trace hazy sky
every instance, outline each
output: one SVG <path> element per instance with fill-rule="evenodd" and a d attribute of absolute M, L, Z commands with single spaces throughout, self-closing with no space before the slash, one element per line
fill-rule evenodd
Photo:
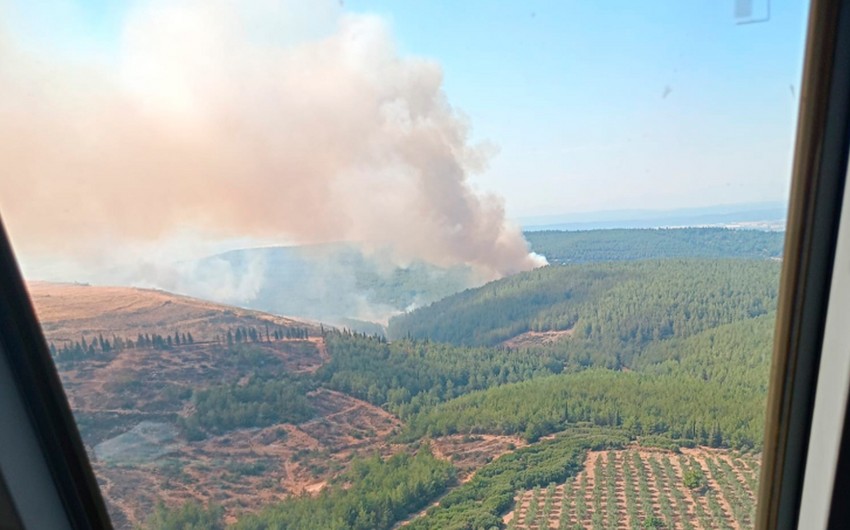
<path fill-rule="evenodd" d="M 473 141 L 487 143 L 494 153 L 486 171 L 471 177 L 475 188 L 503 195 L 509 217 L 632 208 L 662 209 L 730 203 L 783 200 L 787 193 L 800 80 L 807 2 L 773 0 L 770 22 L 737 26 L 731 1 L 524 1 L 345 0 L 344 4 L 326 8 L 376 14 L 388 21 L 401 54 L 433 58 L 444 71 L 444 88 L 450 104 L 469 118 Z M 103 0 L 42 2 L 12 1 L 10 31 L 28 46 L 109 63 L 120 46 L 123 18 L 133 3 Z M 324 28 L 306 21 L 299 30 L 310 28 L 320 34 Z M 756 17 L 765 3 L 755 0 Z"/>
<path fill-rule="evenodd" d="M 737 26 L 731 1 L 592 1 L 506 2 L 502 1 L 416 2 L 348 0 L 345 6 L 382 13 L 390 19 L 404 50 L 438 58 L 445 71 L 445 85 L 451 101 L 470 116 L 477 138 L 494 141 L 501 149 L 487 173 L 476 179 L 481 186 L 504 194 L 511 215 L 526 215 L 623 208 L 665 208 L 786 199 L 801 72 L 807 2 L 774 0 L 769 23 Z M 755 0 L 754 11 L 763 9 L 766 2 Z"/>
<path fill-rule="evenodd" d="M 367 249 L 389 249 L 401 265 L 417 258 L 442 266 L 466 264 L 488 279 L 540 265 L 544 260 L 530 253 L 514 219 L 610 210 L 665 210 L 726 204 L 783 201 L 788 192 L 808 5 L 798 0 L 771 0 L 771 19 L 759 24 L 737 25 L 733 0 L 671 1 L 343 0 L 0 0 L 0 164 L 0 209 L 27 276 L 45 279 L 78 279 L 168 287 L 175 262 L 241 246 L 352 241 Z M 763 15 L 766 0 L 753 0 L 755 18 Z"/>

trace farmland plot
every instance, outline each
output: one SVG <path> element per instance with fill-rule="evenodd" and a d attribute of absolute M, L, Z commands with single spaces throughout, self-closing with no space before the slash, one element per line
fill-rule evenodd
<path fill-rule="evenodd" d="M 519 530 L 567 529 L 620 530 L 659 528 L 683 530 L 752 528 L 754 524 L 759 466 L 759 458 L 730 451 L 707 449 L 683 449 L 679 452 L 633 447 L 625 450 L 593 451 L 588 453 L 583 471 L 564 483 L 518 492 L 515 509 L 507 518 L 508 528 Z"/>

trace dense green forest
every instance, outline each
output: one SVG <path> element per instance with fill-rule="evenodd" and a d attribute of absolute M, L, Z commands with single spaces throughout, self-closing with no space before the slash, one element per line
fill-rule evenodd
<path fill-rule="evenodd" d="M 749 387 L 721 384 L 682 374 L 660 375 L 593 369 L 576 373 L 551 376 L 476 392 L 439 405 L 411 419 L 404 438 L 412 440 L 425 436 L 437 436 L 458 433 L 522 434 L 530 443 L 544 435 L 564 430 L 575 424 L 588 423 L 599 426 L 618 427 L 633 436 L 660 436 L 691 441 L 715 447 L 751 448 L 760 446 L 762 437 L 765 395 Z"/>
<path fill-rule="evenodd" d="M 319 370 L 317 375 L 324 384 L 332 388 L 387 408 L 403 418 L 438 403 L 472 391 L 560 372 L 564 363 L 556 353 L 548 352 L 533 355 L 507 349 L 458 347 L 426 341 L 413 341 L 403 340 L 390 343 L 380 338 L 348 333 L 329 332 L 324 339 L 332 360 Z"/>
<path fill-rule="evenodd" d="M 684 339 L 673 339 L 652 344 L 634 361 L 633 368 L 641 372 L 673 376 L 692 376 L 719 384 L 748 389 L 763 397 L 767 395 L 776 313 L 772 312 L 763 316 L 723 325 Z"/>
<path fill-rule="evenodd" d="M 391 528 L 393 524 L 427 505 L 429 501 L 443 492 L 455 479 L 454 469 L 450 463 L 434 457 L 426 444 L 414 454 L 402 453 L 385 460 L 378 456 L 353 462 L 348 470 L 317 496 L 296 497 L 269 507 L 261 513 L 244 517 L 235 526 L 235 530 L 274 530 L 297 529 L 348 530 L 382 530 Z"/>
<path fill-rule="evenodd" d="M 462 345 L 493 345 L 527 331 L 574 330 L 569 347 L 584 356 L 580 361 L 588 365 L 586 357 L 595 352 L 607 356 L 611 368 L 629 364 L 630 358 L 651 342 L 676 337 L 682 338 L 716 326 L 766 314 L 775 307 L 780 263 L 764 260 L 664 260 L 659 261 L 551 266 L 519 274 L 449 297 L 431 305 L 391 319 L 389 329 L 390 337 L 427 338 L 431 340 Z"/>
<path fill-rule="evenodd" d="M 667 258 L 778 258 L 782 254 L 785 232 L 770 232 L 758 230 L 741 230 L 721 228 L 672 228 L 668 229 L 619 229 L 576 231 L 536 231 L 523 233 L 533 251 L 545 256 L 552 264 L 639 260 Z"/>
<path fill-rule="evenodd" d="M 775 312 L 758 317 L 742 320 L 703 331 L 689 337 L 652 342 L 635 360 L 630 372 L 596 369 L 547 377 L 477 392 L 449 401 L 410 419 L 405 438 L 456 433 L 483 433 L 522 434 L 528 441 L 582 422 L 622 428 L 632 436 L 660 435 L 706 445 L 758 449 L 761 445 Z"/>
<path fill-rule="evenodd" d="M 223 511 L 220 507 L 216 506 L 205 507 L 196 502 L 189 502 L 174 508 L 168 508 L 164 503 L 159 503 L 152 514 L 147 520 L 144 527 L 147 530 L 224 530 Z"/>
<path fill-rule="evenodd" d="M 415 260 L 401 265 L 391 264 L 397 261 L 385 248 L 366 252 L 350 243 L 255 248 L 231 251 L 194 262 L 193 273 L 214 282 L 223 265 L 236 277 L 258 273 L 258 263 L 263 286 L 252 299 L 238 301 L 248 307 L 273 313 L 317 319 L 372 333 L 374 328 L 349 319 L 380 319 L 414 305 L 428 304 L 478 284 L 472 269 L 462 266 L 443 268 Z M 717 228 L 683 228 L 679 229 L 596 230 L 582 231 L 535 231 L 523 232 L 532 250 L 547 257 L 552 264 L 676 258 L 738 258 L 761 259 L 781 256 L 784 233 Z M 202 290 L 186 294 L 201 296 L 206 292 Z M 234 302 L 225 298 L 216 301 L 226 303 Z"/>
<path fill-rule="evenodd" d="M 775 313 L 770 313 L 666 340 L 649 341 L 633 361 L 631 372 L 595 370 L 555 375 L 563 370 L 564 355 L 560 348 L 548 348 L 532 353 L 502 348 L 463 348 L 423 341 L 399 341 L 391 343 L 376 338 L 336 333 L 327 337 L 332 359 L 319 373 L 328 385 L 385 407 L 410 420 L 405 439 L 457 433 L 485 433 L 520 434 L 531 440 L 581 422 L 623 428 L 633 436 L 662 435 L 708 445 L 747 448 L 760 446 Z"/>

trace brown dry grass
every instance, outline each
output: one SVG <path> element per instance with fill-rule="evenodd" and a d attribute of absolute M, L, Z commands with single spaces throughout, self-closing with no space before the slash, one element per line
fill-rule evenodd
<path fill-rule="evenodd" d="M 224 508 L 228 521 L 233 522 L 237 513 L 258 510 L 264 506 L 292 495 L 318 492 L 355 457 L 378 453 L 388 455 L 397 450 L 386 440 L 399 425 L 398 419 L 378 408 L 346 395 L 321 389 L 308 397 L 320 414 L 317 418 L 298 425 L 282 424 L 260 429 L 240 429 L 197 442 L 183 443 L 179 449 L 153 463 L 111 465 L 97 460 L 93 463 L 113 518 L 127 523 L 115 525 L 124 528 L 143 522 L 159 498 L 171 506 L 194 499 L 203 503 L 215 502 Z M 255 474 L 240 472 L 240 466 L 263 465 L 262 472 Z M 170 471 L 165 462 L 169 462 L 174 466 Z"/>
<path fill-rule="evenodd" d="M 452 462 L 457 470 L 459 479 L 462 483 L 470 480 L 476 470 L 499 457 L 520 448 L 527 446 L 527 442 L 521 438 L 513 436 L 478 434 L 480 435 L 453 435 L 436 438 L 431 441 L 431 446 L 435 456 Z"/>
<path fill-rule="evenodd" d="M 262 330 L 266 326 L 308 327 L 316 335 L 319 327 L 314 323 L 219 304 L 156 290 L 124 287 L 109 287 L 39 282 L 28 282 L 28 289 L 47 341 L 79 340 L 82 335 L 95 336 L 99 334 L 110 337 L 114 334 L 133 339 L 140 333 L 191 332 L 196 341 L 208 341 L 236 326 L 252 326 Z"/>
<path fill-rule="evenodd" d="M 94 459 L 93 446 L 129 430 L 142 420 L 177 423 L 192 412 L 191 390 L 215 384 L 245 380 L 247 368 L 229 360 L 229 347 L 216 339 L 235 327 L 254 327 L 264 333 L 265 325 L 310 328 L 313 338 L 250 343 L 251 350 L 279 359 L 283 373 L 314 372 L 330 359 L 316 324 L 226 306 L 153 290 L 34 282 L 28 286 L 48 341 L 79 340 L 81 336 L 114 335 L 134 339 L 139 333 L 164 334 L 191 332 L 196 342 L 166 349 L 136 348 L 99 354 L 86 360 L 60 363 L 58 367 L 70 402 L 80 425 L 94 468 L 117 529 L 129 528 L 144 521 L 160 498 L 171 506 L 190 500 L 216 503 L 224 507 L 227 519 L 232 522 L 236 513 L 254 510 L 292 495 L 317 493 L 356 456 L 378 453 L 390 454 L 399 449 L 387 441 L 400 425 L 399 420 L 385 411 L 347 395 L 322 389 L 307 395 L 317 417 L 299 425 L 281 424 L 259 429 L 240 429 L 192 443 L 181 439 L 172 452 L 149 463 L 108 463 Z"/>

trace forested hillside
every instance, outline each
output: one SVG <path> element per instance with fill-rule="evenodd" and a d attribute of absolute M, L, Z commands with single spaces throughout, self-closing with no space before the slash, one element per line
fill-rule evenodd
<path fill-rule="evenodd" d="M 447 298 L 392 320 L 391 339 L 326 326 L 302 327 L 220 325 L 203 335 L 162 328 L 131 340 L 119 334 L 80 338 L 80 355 L 66 355 L 77 343 L 55 347 L 59 367 L 79 373 L 116 360 L 114 381 L 83 396 L 72 386 L 74 401 L 108 408 L 82 414 L 78 418 L 100 453 L 118 463 L 95 462 L 115 485 L 124 464 L 134 473 L 146 473 L 170 492 L 218 488 L 214 494 L 171 508 L 149 501 L 144 512 L 150 529 L 225 528 L 228 520 L 241 530 L 288 528 L 392 528 L 406 521 L 411 529 L 487 529 L 506 526 L 501 517 L 514 508 L 515 496 L 566 482 L 578 473 L 589 449 L 661 447 L 669 451 L 700 445 L 702 452 L 760 452 L 780 263 L 773 259 L 653 259 L 555 265 L 512 276 Z M 124 462 L 118 450 L 148 430 L 167 440 L 140 465 Z M 137 412 L 157 414 L 159 422 L 133 426 Z M 727 491 L 739 515 L 750 509 L 741 496 Z M 275 494 L 252 502 L 251 487 Z M 523 511 L 523 524 L 536 516 Z M 235 457 L 234 448 L 252 447 Z"/>
<path fill-rule="evenodd" d="M 430 303 L 468 288 L 480 285 L 473 272 L 467 267 L 444 268 L 418 261 L 398 265 L 390 254 L 380 251 L 366 252 L 351 244 L 333 244 L 240 249 L 178 266 L 175 284 L 162 287 L 213 300 L 280 314 L 320 319 L 361 331 L 376 331 L 374 322 L 379 322 L 400 311 Z M 736 230 L 720 228 L 561 231 L 531 231 L 523 233 L 533 251 L 545 256 L 553 264 L 681 258 L 724 258 L 757 259 L 776 258 L 781 255 L 784 233 L 753 230 Z"/>
<path fill-rule="evenodd" d="M 410 337 L 466 345 L 495 345 L 507 339 L 529 331 L 573 330 L 567 348 L 575 353 L 578 362 L 585 365 L 595 361 L 592 357 L 605 357 L 612 368 L 628 365 L 632 356 L 649 343 L 674 337 L 683 338 L 717 326 L 766 314 L 775 307 L 780 264 L 773 260 L 666 260 L 551 266 L 523 273 L 451 296 L 428 306 L 391 319 L 389 329 L 390 338 Z"/>
<path fill-rule="evenodd" d="M 726 386 L 748 389 L 762 396 L 766 396 L 769 376 L 776 313 L 772 312 L 759 317 L 740 321 L 710 329 L 685 339 L 675 339 L 650 344 L 633 363 L 633 369 L 647 373 L 672 376 L 683 375 L 692 376 Z"/>
<path fill-rule="evenodd" d="M 533 251 L 546 256 L 550 263 L 556 264 L 670 258 L 736 258 L 759 259 L 781 257 L 785 233 L 756 230 L 738 230 L 722 228 L 672 228 L 668 229 L 621 229 L 574 231 L 537 231 L 524 233 Z"/>
<path fill-rule="evenodd" d="M 381 338 L 349 333 L 327 332 L 325 340 L 332 359 L 316 373 L 328 386 L 386 408 L 403 418 L 441 402 L 473 391 L 560 372 L 564 365 L 563 358 L 555 352 L 543 352 L 533 355 L 507 349 L 460 347 L 430 342 L 401 340 L 390 343 Z"/>
<path fill-rule="evenodd" d="M 587 450 L 654 446 L 676 451 L 683 447 L 707 446 L 717 451 L 759 452 L 762 444 L 764 413 L 780 263 L 773 260 L 729 259 L 669 259 L 552 266 L 516 275 L 451 297 L 392 321 L 393 339 L 325 328 L 321 338 L 328 360 L 314 372 L 271 377 L 260 371 L 237 382 L 213 385 L 194 391 L 192 413 L 183 422 L 187 435 L 214 436 L 275 424 L 322 425 L 327 419 L 314 419 L 324 406 L 319 398 L 331 391 L 361 399 L 395 415 L 400 421 L 387 436 L 395 454 L 354 460 L 316 495 L 295 497 L 238 518 L 237 529 L 316 528 L 391 528 L 406 520 L 411 529 L 504 529 L 503 515 L 513 508 L 516 494 L 564 483 L 579 472 Z M 444 454 L 446 439 L 470 446 L 488 438 L 513 441 L 497 460 L 483 459 L 474 473 L 459 481 L 454 456 Z M 158 509 L 150 522 L 172 521 L 158 528 L 177 528 L 182 523 L 222 516 L 214 507 L 187 506 L 173 511 Z M 554 342 L 517 348 L 502 342 L 521 333 L 570 330 Z M 752 511 L 748 500 L 728 490 L 738 516 Z M 712 496 L 705 505 L 720 514 Z M 423 517 L 415 514 L 430 504 Z"/>
<path fill-rule="evenodd" d="M 410 513 L 425 506 L 429 500 L 444 491 L 454 479 L 454 472 L 450 463 L 435 458 L 427 446 L 422 448 L 414 455 L 402 453 L 383 461 L 379 456 L 353 462 L 349 470 L 316 497 L 295 498 L 276 505 L 258 514 L 244 518 L 235 526 L 235 530 L 298 529 L 346 530 L 387 530 Z"/>
<path fill-rule="evenodd" d="M 464 433 L 519 434 L 531 443 L 542 436 L 567 429 L 572 425 L 587 423 L 598 426 L 622 428 L 632 436 L 659 436 L 716 447 L 752 448 L 761 444 L 765 395 L 756 389 L 742 385 L 722 384 L 683 374 L 659 375 L 593 369 L 571 374 L 558 375 L 489 389 L 464 396 L 440 405 L 411 419 L 405 438 Z"/>

